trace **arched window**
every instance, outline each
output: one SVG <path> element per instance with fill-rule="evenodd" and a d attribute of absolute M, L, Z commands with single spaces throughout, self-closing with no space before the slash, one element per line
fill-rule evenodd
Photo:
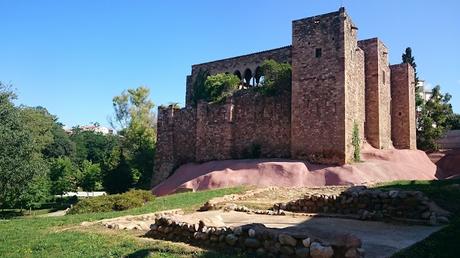
<path fill-rule="evenodd" d="M 240 71 L 238 70 L 236 70 L 236 72 L 235 70 L 233 74 L 237 76 L 240 80 L 241 81 L 242 80 L 242 76 Z"/>
<path fill-rule="evenodd" d="M 264 75 L 262 69 L 259 67 L 257 67 L 255 71 L 255 86 L 260 86 L 264 79 Z"/>
<path fill-rule="evenodd" d="M 251 86 L 252 73 L 250 69 L 249 68 L 245 70 L 244 75 L 244 82 L 247 87 Z"/>

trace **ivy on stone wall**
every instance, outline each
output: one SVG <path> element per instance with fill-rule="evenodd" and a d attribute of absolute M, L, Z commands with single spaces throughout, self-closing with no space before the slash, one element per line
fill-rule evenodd
<path fill-rule="evenodd" d="M 355 162 L 357 162 L 361 161 L 361 158 L 360 153 L 361 155 L 360 140 L 358 124 L 355 122 L 353 126 L 352 139 L 352 144 L 354 148 L 353 158 Z"/>
<path fill-rule="evenodd" d="M 203 100 L 207 99 L 206 91 L 204 85 L 208 76 L 210 75 L 208 71 L 204 71 L 200 69 L 197 74 L 197 75 L 193 84 L 193 90 L 192 103 L 195 107 L 198 104 L 199 100 Z"/>

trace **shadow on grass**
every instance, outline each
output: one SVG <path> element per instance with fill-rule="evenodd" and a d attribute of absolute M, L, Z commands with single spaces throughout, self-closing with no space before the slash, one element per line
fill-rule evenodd
<path fill-rule="evenodd" d="M 23 213 L 21 211 L 15 210 L 3 210 L 1 211 L 0 212 L 0 219 L 10 219 L 18 217 L 23 216 Z"/>
<path fill-rule="evenodd" d="M 208 250 L 201 253 L 196 253 L 192 255 L 186 254 L 171 253 L 166 250 L 162 249 L 154 248 L 145 248 L 147 249 L 142 249 L 132 253 L 125 256 L 125 258 L 143 258 L 152 257 L 153 254 L 156 257 L 185 257 L 208 258 L 236 258 L 253 257 L 243 254 L 232 254 L 228 252 L 226 253 L 218 252 L 214 250 Z"/>
<path fill-rule="evenodd" d="M 452 216 L 449 225 L 440 231 L 433 234 L 426 239 L 408 248 L 403 250 L 392 256 L 393 257 L 401 258 L 418 257 L 431 257 L 436 258 L 441 257 L 458 257 L 458 246 L 460 246 L 460 179 L 452 179 L 450 180 L 420 181 L 403 181 L 395 182 L 380 186 L 378 188 L 386 189 L 397 188 L 397 189 L 422 191 L 442 208 L 452 212 Z"/>

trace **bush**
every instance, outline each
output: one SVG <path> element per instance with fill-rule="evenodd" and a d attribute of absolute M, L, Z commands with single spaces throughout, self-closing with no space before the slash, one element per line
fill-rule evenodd
<path fill-rule="evenodd" d="M 240 79 L 235 75 L 231 74 L 219 73 L 219 74 L 208 76 L 204 84 L 206 100 L 209 102 L 216 102 L 220 103 L 224 101 L 228 97 L 230 96 L 237 90 L 240 83 Z"/>
<path fill-rule="evenodd" d="M 146 203 L 154 200 L 154 196 L 148 191 L 140 190 L 132 190 L 125 193 L 121 194 L 108 195 L 82 199 L 74 206 L 69 210 L 68 214 L 77 214 L 99 212 L 120 211 L 140 207 Z"/>
<path fill-rule="evenodd" d="M 262 87 L 259 88 L 262 94 L 267 95 L 273 95 L 281 92 L 284 90 L 290 90 L 292 85 L 292 79 L 291 81 L 292 73 L 292 69 L 290 64 L 286 63 L 279 63 L 273 60 L 265 60 L 261 66 L 261 69 L 264 76 L 264 80 L 262 83 Z"/>
<path fill-rule="evenodd" d="M 116 195 L 112 197 L 113 206 L 112 204 L 112 210 L 117 211 L 119 211 L 140 207 L 144 204 L 143 200 L 132 195 Z"/>
<path fill-rule="evenodd" d="M 361 155 L 360 150 L 361 152 L 360 141 L 360 136 L 359 129 L 357 123 L 354 123 L 353 127 L 352 138 L 352 144 L 354 148 L 353 158 L 355 162 L 357 162 L 361 161 Z"/>

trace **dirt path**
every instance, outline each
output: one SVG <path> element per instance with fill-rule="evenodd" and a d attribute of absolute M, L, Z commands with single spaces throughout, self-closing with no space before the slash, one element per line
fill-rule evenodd
<path fill-rule="evenodd" d="M 353 220 L 336 218 L 293 216 L 275 216 L 250 214 L 232 211 L 228 212 L 216 211 L 199 212 L 185 215 L 175 216 L 177 220 L 192 223 L 198 223 L 201 219 L 208 225 L 220 226 L 224 225 L 229 226 L 238 226 L 256 223 L 260 223 L 270 228 L 276 228 L 292 234 L 296 233 L 309 235 L 334 243 L 339 235 L 353 234 L 362 240 L 364 249 L 366 250 L 366 257 L 388 257 L 398 251 L 426 238 L 431 234 L 441 229 L 443 227 L 405 225 L 399 224 L 390 224 L 381 222 Z"/>

